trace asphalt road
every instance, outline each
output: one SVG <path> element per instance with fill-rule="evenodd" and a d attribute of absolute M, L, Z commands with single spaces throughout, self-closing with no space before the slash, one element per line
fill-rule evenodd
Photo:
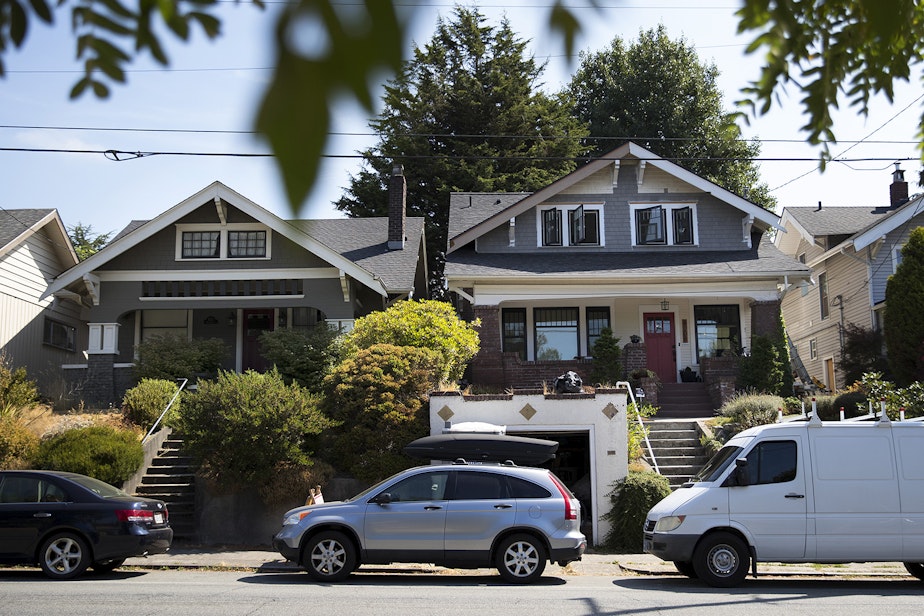
<path fill-rule="evenodd" d="M 56 614 L 75 616 L 129 615 L 134 616 L 277 616 L 290 614 L 357 615 L 451 615 L 506 616 L 520 614 L 568 616 L 587 615 L 707 614 L 711 616 L 761 616 L 765 615 L 808 616 L 866 616 L 870 614 L 917 613 L 923 603 L 924 585 L 912 578 L 878 579 L 825 579 L 759 578 L 732 590 L 712 589 L 690 579 L 661 576 L 547 576 L 534 586 L 505 585 L 496 575 L 406 574 L 371 573 L 354 575 L 347 582 L 335 585 L 313 584 L 304 573 L 262 573 L 234 571 L 176 570 L 126 570 L 103 576 L 89 575 L 70 582 L 50 582 L 34 569 L 0 569 L 0 615 L 41 616 Z"/>

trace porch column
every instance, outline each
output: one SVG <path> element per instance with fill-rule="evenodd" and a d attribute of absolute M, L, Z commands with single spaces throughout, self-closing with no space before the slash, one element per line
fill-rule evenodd
<path fill-rule="evenodd" d="M 104 406 L 115 402 L 116 396 L 115 391 L 116 387 L 115 364 L 118 357 L 118 339 L 119 323 L 114 323 L 89 323 L 88 362 L 87 378 L 84 388 L 84 400 L 93 404 Z"/>
<path fill-rule="evenodd" d="M 480 337 L 480 350 L 470 363 L 471 369 L 472 382 L 477 384 L 496 385 L 505 386 L 504 366 L 502 355 L 500 312 L 499 307 L 495 305 L 487 306 L 473 306 L 474 316 L 481 320 Z"/>

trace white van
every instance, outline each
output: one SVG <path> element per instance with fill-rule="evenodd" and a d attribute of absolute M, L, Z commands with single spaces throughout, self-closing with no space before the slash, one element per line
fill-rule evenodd
<path fill-rule="evenodd" d="M 693 479 L 650 509 L 644 528 L 644 551 L 674 563 L 680 573 L 719 587 L 735 586 L 745 579 L 751 562 L 756 576 L 756 561 L 827 563 L 901 561 L 913 576 L 924 580 L 924 421 L 825 422 L 816 419 L 761 426 L 745 430 L 728 441 Z"/>

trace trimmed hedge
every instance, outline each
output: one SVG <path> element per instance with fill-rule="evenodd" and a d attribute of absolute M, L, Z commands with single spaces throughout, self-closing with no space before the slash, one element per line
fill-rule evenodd
<path fill-rule="evenodd" d="M 74 472 L 90 476 L 118 487 L 133 475 L 143 463 L 143 449 L 137 434 L 133 431 L 98 425 L 66 431 L 43 441 L 39 447 L 35 462 L 36 468 Z"/>

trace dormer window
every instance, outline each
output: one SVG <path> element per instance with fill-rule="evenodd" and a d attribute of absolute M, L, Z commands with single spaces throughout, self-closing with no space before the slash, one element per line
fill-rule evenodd
<path fill-rule="evenodd" d="M 633 245 L 639 246 L 658 245 L 696 245 L 695 231 L 696 225 L 695 207 L 688 204 L 672 204 L 642 205 L 631 205 L 633 221 L 632 231 L 633 235 Z"/>
<path fill-rule="evenodd" d="M 566 238 L 569 246 L 597 246 L 602 245 L 602 206 L 582 204 L 576 207 L 568 205 L 552 206 L 540 209 L 539 222 L 541 226 L 539 233 L 541 240 L 541 246 L 563 246 Z"/>
<path fill-rule="evenodd" d="M 177 225 L 177 260 L 265 259 L 270 258 L 270 234 L 266 228 L 261 225 L 249 224 L 237 224 L 216 228 L 212 225 Z"/>

